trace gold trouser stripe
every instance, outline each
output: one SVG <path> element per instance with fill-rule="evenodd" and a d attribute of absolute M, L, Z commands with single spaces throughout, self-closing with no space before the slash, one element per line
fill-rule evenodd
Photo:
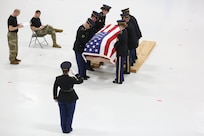
<path fill-rule="evenodd" d="M 128 50 L 127 62 L 125 63 L 127 63 L 126 68 L 127 66 L 126 70 L 127 68 L 127 72 L 130 72 L 130 50 Z"/>
<path fill-rule="evenodd" d="M 118 63 L 118 74 L 117 72 L 118 76 L 118 83 L 120 83 L 120 77 L 121 65 L 121 56 L 119 56 Z"/>

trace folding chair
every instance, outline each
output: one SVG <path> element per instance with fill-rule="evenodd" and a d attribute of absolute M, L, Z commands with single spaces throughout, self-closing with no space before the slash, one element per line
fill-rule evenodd
<path fill-rule="evenodd" d="M 43 47 L 43 43 L 47 43 L 45 44 L 48 45 L 48 43 L 46 39 L 45 40 L 45 36 L 41 36 L 37 35 L 35 31 L 32 31 L 32 34 L 31 39 L 29 45 L 30 48 L 31 44 L 31 43 L 35 42 L 34 43 L 35 46 L 37 42 L 41 47 L 42 49 Z M 41 40 L 37 39 L 39 38 L 43 39 Z"/>

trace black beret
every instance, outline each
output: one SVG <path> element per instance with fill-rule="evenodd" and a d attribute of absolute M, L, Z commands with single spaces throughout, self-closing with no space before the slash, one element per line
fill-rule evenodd
<path fill-rule="evenodd" d="M 101 8 L 102 9 L 108 10 L 108 12 L 111 8 L 111 6 L 104 4 L 103 5 Z"/>
<path fill-rule="evenodd" d="M 127 8 L 120 11 L 123 13 L 129 13 L 129 8 Z"/>
<path fill-rule="evenodd" d="M 90 25 L 90 27 L 94 26 L 95 24 L 95 22 L 90 18 L 88 18 L 86 22 Z"/>
<path fill-rule="evenodd" d="M 64 70 L 69 70 L 72 64 L 70 63 L 72 62 L 66 61 L 65 61 L 61 63 L 61 69 Z"/>

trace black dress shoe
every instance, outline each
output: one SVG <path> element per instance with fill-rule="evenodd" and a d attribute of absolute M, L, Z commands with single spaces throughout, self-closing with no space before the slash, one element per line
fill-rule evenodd
<path fill-rule="evenodd" d="M 122 84 L 122 82 L 116 82 L 114 79 L 113 83 L 120 84 Z"/>
<path fill-rule="evenodd" d="M 130 74 L 130 72 L 124 72 L 124 74 Z"/>
<path fill-rule="evenodd" d="M 71 130 L 69 131 L 64 131 L 62 132 L 67 134 L 73 131 Z"/>
<path fill-rule="evenodd" d="M 92 68 L 91 67 L 87 68 L 87 70 L 94 71 L 96 71 Z"/>
<path fill-rule="evenodd" d="M 71 129 L 67 131 L 63 131 L 63 133 L 70 133 L 73 129 L 71 127 Z"/>
<path fill-rule="evenodd" d="M 82 77 L 83 80 L 89 80 L 87 79 L 91 77 L 88 76 Z"/>
<path fill-rule="evenodd" d="M 87 80 L 89 78 L 83 77 L 82 78 L 83 80 Z"/>

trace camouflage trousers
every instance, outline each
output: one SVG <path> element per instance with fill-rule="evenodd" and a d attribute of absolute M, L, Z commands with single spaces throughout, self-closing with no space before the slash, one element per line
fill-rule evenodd
<path fill-rule="evenodd" d="M 56 35 L 55 30 L 52 26 L 48 25 L 46 25 L 45 28 L 44 28 L 40 30 L 36 31 L 36 34 L 40 36 L 44 36 L 48 34 L 51 35 L 52 41 L 53 39 L 53 44 L 56 44 Z"/>
<path fill-rule="evenodd" d="M 10 61 L 14 61 L 16 58 L 18 54 L 18 37 L 17 33 L 13 32 L 8 32 L 7 36 L 9 49 L 9 59 Z"/>

